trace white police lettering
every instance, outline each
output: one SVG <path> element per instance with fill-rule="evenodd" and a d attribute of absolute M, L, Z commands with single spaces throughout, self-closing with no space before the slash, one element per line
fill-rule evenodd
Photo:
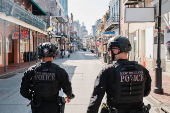
<path fill-rule="evenodd" d="M 129 82 L 130 80 L 133 81 L 144 81 L 144 78 L 143 71 L 136 71 L 132 72 L 120 72 L 121 81 L 119 82 Z"/>
<path fill-rule="evenodd" d="M 36 72 L 35 77 L 34 75 L 35 80 L 39 80 L 52 81 L 56 79 L 55 77 L 55 73 L 43 72 Z"/>

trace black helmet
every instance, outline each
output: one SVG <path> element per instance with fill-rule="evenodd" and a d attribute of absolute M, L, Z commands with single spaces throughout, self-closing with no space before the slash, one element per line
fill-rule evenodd
<path fill-rule="evenodd" d="M 115 38 L 110 40 L 108 43 L 108 48 L 110 51 L 111 47 L 116 47 L 120 48 L 120 52 L 127 52 L 131 51 L 132 47 L 131 49 L 131 45 L 129 39 L 126 37 L 120 36 L 116 36 Z"/>
<path fill-rule="evenodd" d="M 40 43 L 38 47 L 38 54 L 39 58 L 46 57 L 54 57 L 58 48 L 57 46 L 49 42 L 44 42 L 46 43 Z"/>

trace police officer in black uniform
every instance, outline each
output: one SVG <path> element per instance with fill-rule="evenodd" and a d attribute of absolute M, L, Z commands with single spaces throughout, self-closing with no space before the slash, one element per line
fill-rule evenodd
<path fill-rule="evenodd" d="M 65 98 L 66 102 L 70 102 L 73 97 L 74 99 L 74 95 L 72 92 L 72 88 L 70 80 L 69 82 L 69 77 L 67 73 L 64 69 L 53 63 L 52 62 L 54 57 L 56 53 L 57 47 L 53 44 L 49 42 L 45 42 L 47 43 L 43 43 L 38 46 L 38 53 L 39 59 L 40 57 L 42 61 L 33 66 L 32 66 L 25 72 L 21 82 L 20 93 L 22 96 L 30 100 L 31 100 L 31 105 L 32 113 L 59 113 L 59 97 L 58 99 L 59 91 L 62 87 L 64 93 L 68 96 L 66 97 Z"/>
<path fill-rule="evenodd" d="M 104 111 L 102 107 L 101 113 L 105 112 L 106 113 L 147 113 L 149 112 L 149 108 L 144 105 L 143 101 L 143 97 L 148 96 L 150 92 L 151 88 L 151 78 L 149 72 L 146 68 L 139 64 L 135 61 L 129 61 L 128 58 L 128 52 L 131 51 L 131 46 L 130 42 L 127 37 L 120 36 L 116 36 L 115 38 L 108 42 L 109 55 L 110 53 L 112 60 L 116 62 L 114 64 L 110 64 L 108 65 L 103 69 L 101 71 L 97 77 L 94 85 L 94 89 L 91 97 L 89 107 L 88 105 L 87 113 L 98 113 L 98 110 L 102 100 L 106 92 L 106 99 L 107 97 L 106 105 L 103 107 L 108 109 Z"/>

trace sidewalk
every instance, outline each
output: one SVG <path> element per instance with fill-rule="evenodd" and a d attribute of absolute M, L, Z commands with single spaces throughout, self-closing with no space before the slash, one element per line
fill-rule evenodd
<path fill-rule="evenodd" d="M 152 80 L 152 87 L 150 95 L 155 99 L 158 100 L 156 101 L 158 102 L 154 101 L 157 105 L 157 107 L 161 107 L 159 108 L 167 112 L 168 113 L 170 113 L 170 76 L 168 76 L 163 73 L 162 74 L 162 82 L 163 94 L 155 94 L 153 90 L 154 90 L 155 84 L 155 71 L 149 70 Z"/>
<path fill-rule="evenodd" d="M 6 65 L 6 72 L 4 72 L 4 67 L 0 67 L 0 78 L 2 78 L 14 75 L 17 73 L 25 71 L 27 69 L 29 69 L 27 68 L 35 64 L 35 61 L 32 61 L 32 63 L 31 61 L 29 66 L 29 63 L 29 62 L 26 62 L 20 63 L 20 67 L 19 69 L 19 64 L 17 63 L 9 63 L 7 67 Z"/>
<path fill-rule="evenodd" d="M 19 69 L 19 64 L 17 63 L 9 63 L 7 67 L 6 65 L 6 68 L 7 72 L 4 72 L 4 67 L 0 67 L 0 79 L 6 77 L 14 75 L 17 73 L 22 72 L 29 68 L 31 66 L 36 64 L 36 61 L 32 61 L 29 63 L 30 62 L 26 62 L 20 63 L 20 67 Z M 54 59 L 58 59 L 60 57 L 58 56 Z M 38 62 L 40 62 L 39 59 Z"/>

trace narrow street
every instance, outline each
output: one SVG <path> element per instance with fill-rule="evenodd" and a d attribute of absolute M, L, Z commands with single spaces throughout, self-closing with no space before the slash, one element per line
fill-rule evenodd
<path fill-rule="evenodd" d="M 65 113 L 86 113 L 87 107 L 89 103 L 89 101 L 93 88 L 95 79 L 97 75 L 104 65 L 100 59 L 96 58 L 94 54 L 88 51 L 87 52 L 83 51 L 78 51 L 71 54 L 70 58 L 60 58 L 56 60 L 54 60 L 54 62 L 64 68 L 68 73 L 70 77 L 72 83 L 73 89 L 73 93 L 75 94 L 75 98 L 68 104 L 66 104 L 65 109 Z M 21 96 L 19 92 L 21 78 L 22 78 L 23 73 L 19 73 L 15 75 L 8 78 L 2 79 L 0 79 L 0 87 L 1 85 L 0 92 L 0 113 L 31 113 L 30 105 L 28 108 L 27 105 L 29 101 Z M 157 112 L 157 108 L 145 98 L 144 99 L 145 104 L 151 104 L 152 108 L 149 113 L 160 113 L 158 112 Z M 59 95 L 64 96 L 62 92 Z M 105 101 L 105 99 L 102 100 Z"/>

